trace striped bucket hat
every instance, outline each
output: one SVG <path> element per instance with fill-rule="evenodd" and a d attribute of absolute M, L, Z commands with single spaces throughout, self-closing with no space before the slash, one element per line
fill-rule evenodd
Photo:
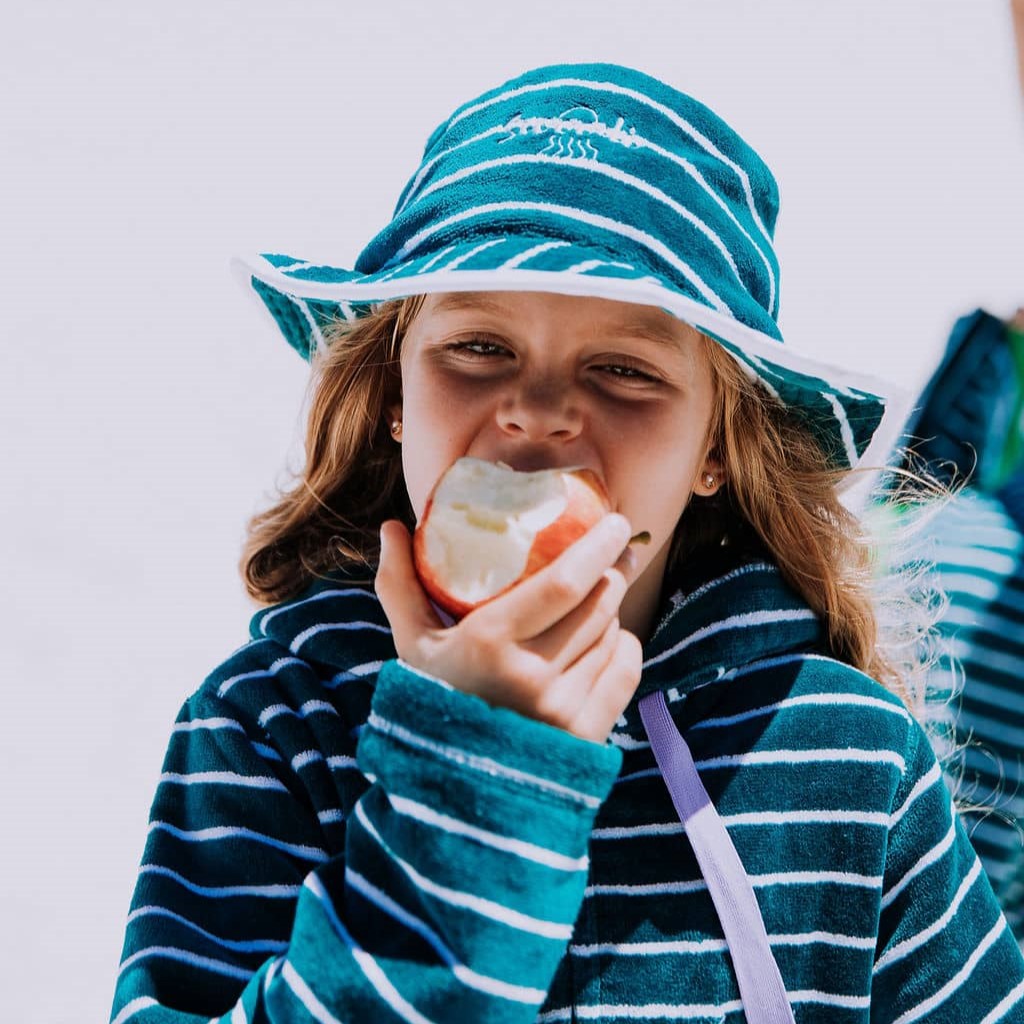
<path fill-rule="evenodd" d="M 778 328 L 779 270 L 771 239 L 779 201 L 775 180 L 762 160 L 728 125 L 701 103 L 638 71 L 610 64 L 555 65 L 529 71 L 458 108 L 428 139 L 421 164 L 399 198 L 392 220 L 371 240 L 350 269 L 275 253 L 235 261 L 236 269 L 264 303 L 290 344 L 308 359 L 324 344 L 323 329 L 339 319 L 354 320 L 380 301 L 416 294 L 453 291 L 528 290 L 594 296 L 660 307 L 718 341 L 775 396 L 802 416 L 837 468 L 881 464 L 901 424 L 889 390 L 861 376 L 832 368 L 785 348 Z"/>

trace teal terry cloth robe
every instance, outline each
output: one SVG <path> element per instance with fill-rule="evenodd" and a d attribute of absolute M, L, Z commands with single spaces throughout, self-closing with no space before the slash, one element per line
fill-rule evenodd
<path fill-rule="evenodd" d="M 635 699 L 603 746 L 470 697 L 396 660 L 388 624 L 371 588 L 338 578 L 252 618 L 252 640 L 216 669 L 184 706 L 171 735 L 130 915 L 112 1015 L 117 1024 L 405 1022 L 742 1021 L 745 1017 L 720 924 L 641 727 Z M 797 1022 L 1024 1022 L 1024 962 L 957 816 L 926 736 L 898 699 L 865 675 L 825 655 L 819 621 L 770 564 L 725 557 L 718 564 L 698 566 L 668 587 L 659 625 L 646 645 L 640 695 L 661 688 L 750 877 Z"/>
<path fill-rule="evenodd" d="M 1024 943 L 1024 464 L 1019 459 L 1024 447 L 1024 337 L 1010 325 L 981 309 L 956 321 L 943 359 L 919 398 L 919 411 L 907 430 L 919 439 L 912 445 L 930 473 L 945 483 L 969 481 L 969 485 L 928 513 L 912 547 L 900 557 L 934 566 L 925 582 L 941 591 L 947 602 L 937 626 L 940 654 L 929 679 L 934 704 L 946 703 L 949 756 L 946 765 L 948 779 L 959 797 L 967 831 L 1019 943 Z"/>
<path fill-rule="evenodd" d="M 948 600 L 939 625 L 938 658 L 929 676 L 934 702 L 945 702 L 951 755 L 946 766 L 951 784 L 965 804 L 962 815 L 967 831 L 1019 943 L 1024 939 L 1024 638 L 1024 470 L 1012 484 L 994 495 L 971 489 L 963 491 L 931 516 L 918 542 L 921 556 L 933 565 L 929 578 Z"/>

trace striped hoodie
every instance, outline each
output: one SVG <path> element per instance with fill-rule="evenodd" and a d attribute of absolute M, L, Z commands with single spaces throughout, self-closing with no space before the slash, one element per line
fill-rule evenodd
<path fill-rule="evenodd" d="M 337 577 L 252 618 L 252 639 L 215 670 L 184 706 L 172 731 L 130 914 L 112 1013 L 115 1024 L 240 1024 L 645 1021 L 737 1022 L 746 1020 L 717 915 L 655 763 L 633 701 L 605 745 L 591 743 L 464 694 L 397 661 L 387 621 L 370 588 Z M 667 588 L 663 615 L 647 644 L 639 696 L 661 688 L 753 884 L 796 1020 L 802 1022 L 1024 1022 L 1024 962 L 958 820 L 926 736 L 897 699 L 865 675 L 824 655 L 818 620 L 765 561 L 710 565 Z"/>
<path fill-rule="evenodd" d="M 1024 941 L 1024 849 L 1021 842 L 1024 817 L 1024 692 L 1024 521 L 1024 473 L 1011 494 L 992 495 L 968 488 L 933 514 L 919 543 L 922 557 L 935 566 L 929 579 L 949 600 L 941 621 L 939 655 L 929 680 L 937 700 L 946 701 L 953 752 L 949 769 L 955 789 L 973 808 L 963 814 L 969 835 L 1019 943 Z"/>

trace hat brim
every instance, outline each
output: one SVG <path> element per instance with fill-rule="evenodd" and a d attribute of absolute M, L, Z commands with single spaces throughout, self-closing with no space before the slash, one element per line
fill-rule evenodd
<path fill-rule="evenodd" d="M 438 255 L 409 261 L 376 273 L 364 274 L 275 254 L 235 258 L 231 266 L 242 284 L 255 292 L 289 343 L 308 360 L 324 345 L 323 330 L 334 322 L 356 320 L 378 302 L 420 294 L 460 291 L 539 291 L 610 299 L 661 308 L 722 344 L 744 370 L 805 419 L 835 467 L 842 469 L 884 467 L 901 432 L 910 408 L 909 393 L 872 376 L 832 365 L 785 347 L 780 340 L 736 320 L 728 312 L 703 305 L 644 270 L 573 245 L 577 258 L 569 269 L 554 270 L 516 265 L 514 257 L 497 266 L 479 266 L 479 258 L 488 243 L 473 239 L 444 249 L 443 268 L 435 269 Z M 524 254 L 545 246 L 545 240 L 524 239 Z"/>

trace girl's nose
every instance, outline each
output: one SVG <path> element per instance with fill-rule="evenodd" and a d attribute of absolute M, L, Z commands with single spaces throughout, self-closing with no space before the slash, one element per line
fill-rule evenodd
<path fill-rule="evenodd" d="M 498 426 L 507 434 L 531 441 L 552 440 L 570 440 L 579 435 L 582 425 L 582 414 L 570 395 L 570 389 L 555 381 L 545 380 L 523 383 L 503 399 L 497 413 Z"/>

